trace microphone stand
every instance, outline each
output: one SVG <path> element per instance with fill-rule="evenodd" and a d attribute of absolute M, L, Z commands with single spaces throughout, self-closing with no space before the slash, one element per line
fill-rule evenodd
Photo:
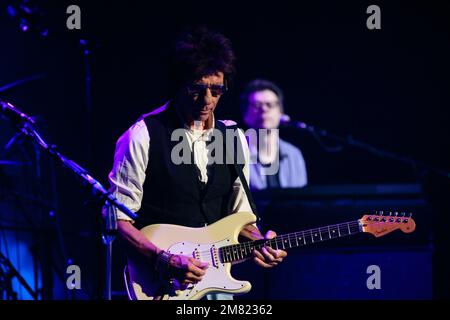
<path fill-rule="evenodd" d="M 36 300 L 38 299 L 38 293 L 31 288 L 30 286 L 8 259 L 3 255 L 0 250 L 0 278 L 4 278 L 5 282 L 3 290 L 5 291 L 4 296 L 4 300 L 17 300 L 17 294 L 13 291 L 12 286 L 12 280 L 15 276 L 19 282 L 26 290 L 33 299 Z M 5 269 L 5 273 L 2 275 L 2 265 Z M 3 294 L 0 294 L 1 299 Z"/>
<path fill-rule="evenodd" d="M 438 175 L 448 178 L 450 178 L 450 172 L 429 165 L 412 158 L 404 156 L 375 147 L 369 144 L 355 139 L 350 135 L 343 137 L 330 133 L 325 130 L 316 128 L 303 122 L 297 121 L 283 121 L 283 126 L 291 127 L 305 131 L 314 135 L 319 141 L 321 137 L 330 139 L 349 146 L 361 149 L 380 157 L 394 160 L 411 165 L 415 168 L 421 168 L 427 171 L 433 172 Z M 340 147 L 336 150 L 340 151 L 343 147 Z M 328 150 L 328 147 L 324 148 Z"/>
<path fill-rule="evenodd" d="M 114 195 L 108 191 L 83 168 L 73 161 L 64 156 L 58 151 L 56 146 L 47 144 L 38 131 L 32 118 L 20 112 L 20 116 L 13 119 L 17 122 L 17 127 L 25 136 L 29 137 L 50 155 L 59 161 L 63 166 L 67 168 L 80 178 L 85 185 L 89 185 L 92 189 L 92 195 L 103 202 L 106 201 L 111 205 L 119 209 L 129 217 L 134 220 L 138 219 L 138 215 L 116 199 Z M 105 218 L 105 225 L 102 237 L 103 243 L 105 246 L 105 281 L 104 300 L 111 300 L 111 275 L 112 253 L 112 244 L 117 232 L 117 221 L 115 211 L 110 208 Z M 8 109 L 18 110 L 11 104 L 0 100 L 1 110 L 8 105 Z"/>

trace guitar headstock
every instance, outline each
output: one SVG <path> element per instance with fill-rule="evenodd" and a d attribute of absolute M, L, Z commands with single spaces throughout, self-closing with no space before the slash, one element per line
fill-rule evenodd
<path fill-rule="evenodd" d="M 380 237 L 385 235 L 395 230 L 399 229 L 405 233 L 410 233 L 414 231 L 416 226 L 415 221 L 411 218 L 412 214 L 407 215 L 403 212 L 377 211 L 373 214 L 369 215 L 365 215 L 359 220 L 362 226 L 363 232 L 371 233 L 376 237 Z"/>

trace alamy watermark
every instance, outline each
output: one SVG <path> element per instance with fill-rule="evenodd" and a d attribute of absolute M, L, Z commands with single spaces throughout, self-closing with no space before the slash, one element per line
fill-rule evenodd
<path fill-rule="evenodd" d="M 66 270 L 66 274 L 70 275 L 66 278 L 66 285 L 67 289 L 72 290 L 77 289 L 81 289 L 81 270 L 79 266 L 77 265 L 69 265 Z"/>
<path fill-rule="evenodd" d="M 66 20 L 66 25 L 69 30 L 81 30 L 81 8 L 77 5 L 71 5 L 67 7 L 66 12 L 69 15 Z M 371 5 L 366 8 L 366 13 L 371 15 L 366 19 L 366 25 L 369 30 L 377 30 L 381 29 L 381 10 L 379 6 L 375 5 Z"/>
<path fill-rule="evenodd" d="M 256 148 L 256 150 L 260 150 L 259 157 L 264 153 L 270 157 L 272 161 L 261 167 L 262 175 L 273 175 L 277 173 L 279 169 L 279 135 L 279 129 L 249 129 L 244 132 L 239 129 L 225 129 L 225 136 L 221 130 L 216 129 L 212 129 L 207 138 L 206 151 L 207 149 L 208 164 L 236 164 L 241 165 L 258 163 L 258 152 L 251 152 L 247 155 L 245 150 L 248 150 L 247 143 L 252 148 Z M 172 148 L 171 155 L 171 162 L 177 165 L 184 164 L 192 164 L 196 161 L 191 152 L 195 148 L 190 143 L 186 133 L 185 129 L 177 129 L 172 132 L 171 140 L 178 143 Z M 272 138 L 276 140 L 275 146 L 270 142 Z"/>
<path fill-rule="evenodd" d="M 375 290 L 373 289 L 380 290 L 381 288 L 381 270 L 379 266 L 377 265 L 371 265 L 367 267 L 366 272 L 366 273 L 371 275 L 367 278 L 366 285 L 369 290 Z"/>
<path fill-rule="evenodd" d="M 80 30 L 81 28 L 81 10 L 79 6 L 77 5 L 71 5 L 67 7 L 66 12 L 68 14 L 70 14 L 67 19 L 66 21 L 66 25 L 69 30 L 75 30 L 73 29 Z"/>
<path fill-rule="evenodd" d="M 369 30 L 380 29 L 381 29 L 381 10 L 379 6 L 375 5 L 371 5 L 367 8 L 366 13 L 368 14 L 372 14 L 367 18 L 366 23 L 366 25 Z"/>

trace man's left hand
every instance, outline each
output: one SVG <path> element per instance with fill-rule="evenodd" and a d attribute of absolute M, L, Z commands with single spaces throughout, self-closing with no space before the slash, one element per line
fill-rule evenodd
<path fill-rule="evenodd" d="M 261 249 L 254 251 L 254 259 L 255 263 L 262 267 L 267 268 L 271 268 L 277 265 L 287 256 L 287 252 L 283 250 L 275 250 L 270 247 L 266 246 Z M 270 230 L 265 234 L 265 239 L 271 239 L 276 237 L 276 233 Z"/>

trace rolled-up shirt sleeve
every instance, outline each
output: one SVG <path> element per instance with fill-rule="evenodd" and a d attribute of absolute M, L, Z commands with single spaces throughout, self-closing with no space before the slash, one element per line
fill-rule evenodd
<path fill-rule="evenodd" d="M 118 139 L 115 151 L 113 167 L 108 177 L 110 185 L 109 191 L 117 198 L 117 200 L 127 206 L 131 211 L 136 212 L 140 209 L 143 196 L 143 186 L 146 176 L 146 169 L 147 171 L 150 143 L 150 137 L 145 122 L 141 119 L 131 127 Z M 114 207 L 107 204 L 102 208 L 104 216 L 108 210 L 114 210 L 118 220 L 125 220 L 132 221 L 132 219 Z"/>

